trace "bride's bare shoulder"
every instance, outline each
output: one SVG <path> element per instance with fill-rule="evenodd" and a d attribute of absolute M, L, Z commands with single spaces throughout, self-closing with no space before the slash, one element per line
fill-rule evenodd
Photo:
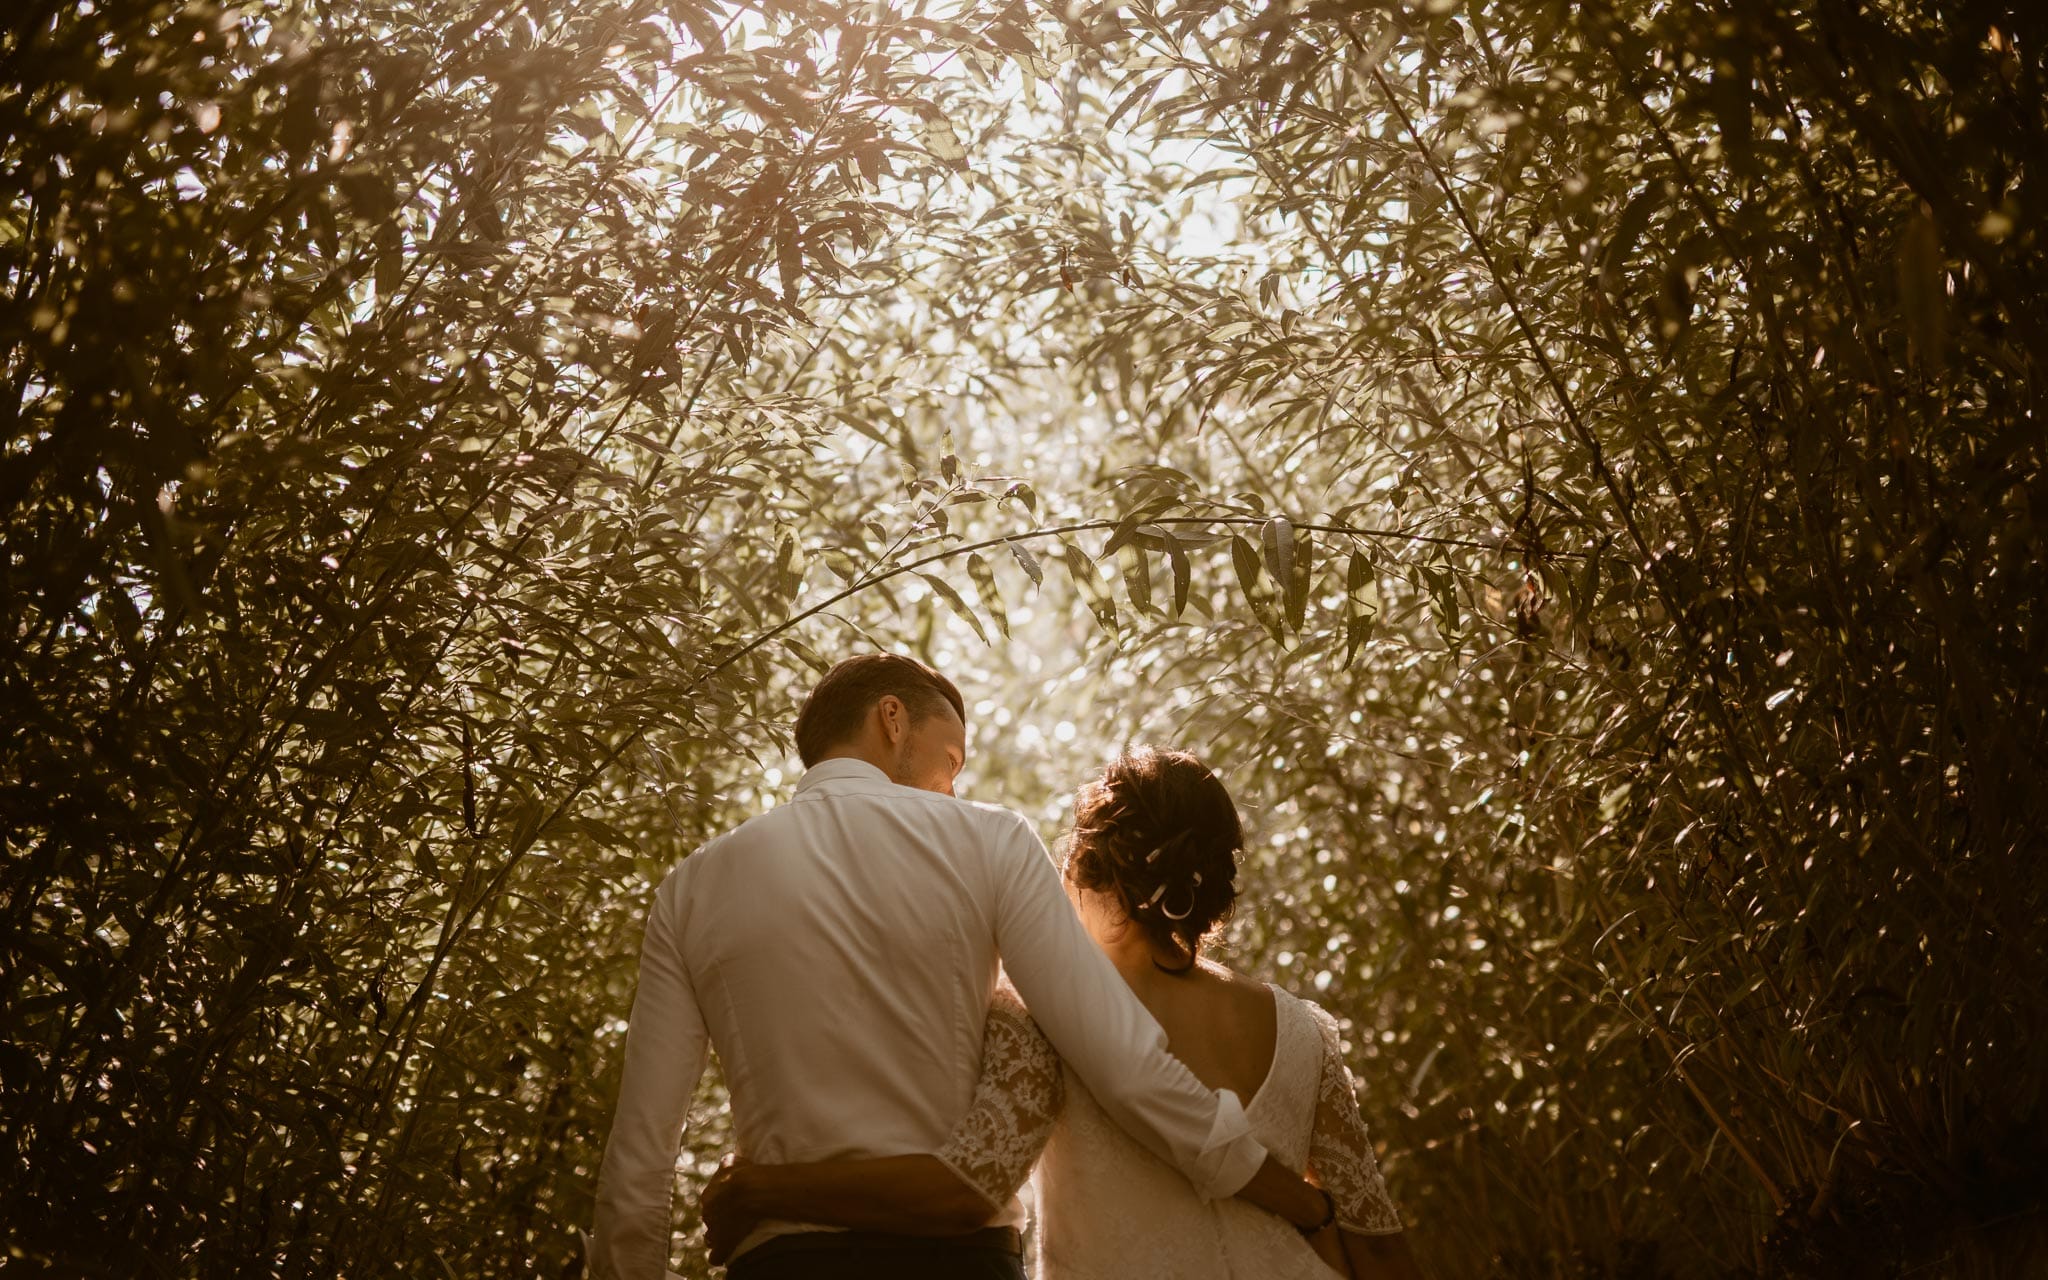
<path fill-rule="evenodd" d="M 1270 993 L 1278 990 L 1266 982 L 1243 975 L 1217 962 L 1204 958 L 1198 962 L 1199 970 L 1208 981 L 1227 992 L 1230 999 L 1237 1001 L 1254 1003 L 1271 999 Z"/>

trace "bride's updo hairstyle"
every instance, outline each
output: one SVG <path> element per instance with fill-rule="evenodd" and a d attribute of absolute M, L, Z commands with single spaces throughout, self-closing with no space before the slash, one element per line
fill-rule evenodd
<path fill-rule="evenodd" d="M 1075 826 L 1068 851 L 1066 875 L 1079 887 L 1113 896 L 1132 925 L 1142 930 L 1161 955 L 1183 957 L 1181 964 L 1154 963 L 1173 973 L 1192 969 L 1199 946 L 1230 914 L 1236 898 L 1236 869 L 1243 838 L 1239 817 L 1225 786 L 1191 754 L 1137 747 L 1109 763 L 1098 778 L 1083 785 L 1076 795 Z"/>

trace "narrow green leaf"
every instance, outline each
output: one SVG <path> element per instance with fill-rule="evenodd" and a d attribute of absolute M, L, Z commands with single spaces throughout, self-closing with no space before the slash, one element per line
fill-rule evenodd
<path fill-rule="evenodd" d="M 1346 640 L 1344 654 L 1341 665 L 1347 669 L 1351 666 L 1357 651 L 1370 636 L 1374 623 L 1373 617 L 1362 614 L 1354 614 L 1346 618 Z"/>
<path fill-rule="evenodd" d="M 1009 630 L 1005 608 L 992 570 L 980 553 L 970 553 L 967 564 L 969 577 L 975 584 L 980 602 L 1003 636 L 1009 638 Z"/>
<path fill-rule="evenodd" d="M 1062 540 L 1065 564 L 1076 586 L 1091 599 L 1102 594 L 1096 577 L 1095 562 L 1076 544 Z"/>
<path fill-rule="evenodd" d="M 1275 515 L 1266 521 L 1261 530 L 1266 568 L 1274 580 L 1276 589 L 1290 599 L 1293 591 L 1295 542 L 1292 522 L 1284 515 Z"/>
<path fill-rule="evenodd" d="M 1171 566 L 1173 581 L 1173 614 L 1175 618 L 1181 617 L 1188 603 L 1191 581 L 1191 568 L 1189 558 L 1185 548 L 1177 537 L 1169 532 L 1164 534 L 1166 552 Z"/>
<path fill-rule="evenodd" d="M 1233 561 L 1241 587 L 1247 599 L 1251 601 L 1258 586 L 1261 569 L 1258 554 L 1242 536 L 1233 535 L 1231 540 Z"/>
<path fill-rule="evenodd" d="M 1347 573 L 1347 593 L 1355 599 L 1359 597 L 1361 592 L 1374 575 L 1373 567 L 1370 561 L 1362 551 L 1354 551 L 1350 557 Z"/>
<path fill-rule="evenodd" d="M 1101 629 L 1114 641 L 1121 639 L 1118 612 L 1112 599 L 1105 594 L 1096 600 L 1091 607 L 1091 611 Z"/>
<path fill-rule="evenodd" d="M 984 644 L 989 643 L 988 636 L 979 617 L 966 603 L 953 586 L 935 575 L 920 572 L 916 575 L 924 580 L 932 589 L 934 593 L 946 601 L 960 617 L 967 621 Z"/>
<path fill-rule="evenodd" d="M 1460 610 L 1457 599 L 1455 575 L 1449 569 L 1424 566 L 1419 569 L 1428 585 L 1431 595 L 1436 628 L 1447 646 L 1455 650 L 1462 645 L 1462 637 L 1459 632 Z"/>
<path fill-rule="evenodd" d="M 784 645 L 815 671 L 821 675 L 829 671 L 830 665 L 808 645 L 792 636 L 785 636 L 783 641 Z"/>
<path fill-rule="evenodd" d="M 1600 259 L 1599 283 L 1602 290 L 1611 296 L 1620 291 L 1622 271 L 1638 240 L 1647 228 L 1653 214 L 1664 199 L 1662 184 L 1650 183 L 1639 192 L 1625 209 L 1601 252 Z"/>
<path fill-rule="evenodd" d="M 1005 544 L 1035 587 L 1043 585 L 1043 569 L 1035 555 L 1022 543 L 1010 542 Z"/>
<path fill-rule="evenodd" d="M 1117 552 L 1135 537 L 1139 527 L 1149 516 L 1148 512 L 1142 509 L 1124 516 L 1119 522 L 1097 556 L 1098 559 L 1106 559 Z"/>
<path fill-rule="evenodd" d="M 793 214 L 786 214 L 778 221 L 774 238 L 778 271 L 785 301 L 794 302 L 803 275 L 800 227 Z"/>
<path fill-rule="evenodd" d="M 792 531 L 785 530 L 778 540 L 776 556 L 776 569 L 778 578 L 782 580 L 783 589 L 793 595 L 800 589 L 806 564 L 805 557 L 800 544 Z"/>
<path fill-rule="evenodd" d="M 1314 540 L 1312 536 L 1296 532 L 1290 538 L 1292 554 L 1291 574 L 1286 583 L 1286 609 L 1291 626 L 1299 633 L 1305 623 L 1306 607 L 1311 591 L 1314 573 Z"/>
<path fill-rule="evenodd" d="M 1152 589 L 1149 556 L 1140 546 L 1126 546 L 1120 554 L 1123 562 L 1123 575 L 1128 595 L 1134 608 L 1143 613 L 1151 612 L 1152 606 Z"/>

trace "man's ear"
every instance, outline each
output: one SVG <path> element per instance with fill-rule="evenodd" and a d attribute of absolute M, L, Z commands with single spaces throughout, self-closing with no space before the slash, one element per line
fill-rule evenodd
<path fill-rule="evenodd" d="M 876 713 L 885 743 L 893 747 L 898 744 L 907 733 L 909 720 L 907 707 L 900 698 L 894 695 L 885 695 L 876 703 Z"/>

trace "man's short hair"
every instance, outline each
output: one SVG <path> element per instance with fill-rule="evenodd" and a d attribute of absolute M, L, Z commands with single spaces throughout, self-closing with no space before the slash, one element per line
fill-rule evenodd
<path fill-rule="evenodd" d="M 962 696 L 952 681 L 926 664 L 897 654 L 876 653 L 849 658 L 836 664 L 820 681 L 806 699 L 796 721 L 795 736 L 800 759 L 807 769 L 833 748 L 854 736 L 870 709 L 884 696 L 894 695 L 903 701 L 915 724 L 949 706 L 965 725 L 965 710 Z"/>

